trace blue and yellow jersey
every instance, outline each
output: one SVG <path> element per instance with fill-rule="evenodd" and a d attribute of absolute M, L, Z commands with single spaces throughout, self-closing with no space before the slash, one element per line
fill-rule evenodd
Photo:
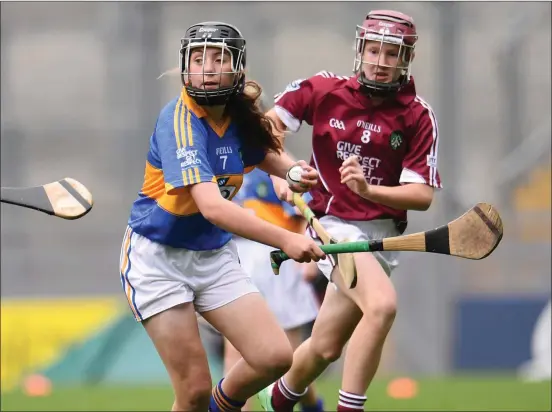
<path fill-rule="evenodd" d="M 244 174 L 251 170 L 265 158 L 265 152 L 255 151 L 242 146 L 235 127 L 229 119 L 222 126 L 218 126 L 209 119 L 205 110 L 191 99 L 182 88 L 182 93 L 162 109 L 150 140 L 150 146 L 147 156 L 143 186 L 132 207 L 128 224 L 137 233 L 153 241 L 173 247 L 194 250 L 213 250 L 221 247 L 229 241 L 232 235 L 211 223 L 203 217 L 189 192 L 189 186 L 202 182 L 213 182 L 218 184 L 220 192 L 228 200 L 232 199 L 241 187 Z M 175 189 L 181 189 L 176 196 Z"/>
<path fill-rule="evenodd" d="M 302 227 L 301 220 L 296 218 L 298 215 L 293 206 L 279 199 L 275 191 L 271 180 L 268 174 L 259 169 L 256 169 L 244 176 L 242 188 L 233 200 L 247 209 L 253 210 L 257 216 L 269 222 L 278 226 L 294 232 L 300 232 Z"/>

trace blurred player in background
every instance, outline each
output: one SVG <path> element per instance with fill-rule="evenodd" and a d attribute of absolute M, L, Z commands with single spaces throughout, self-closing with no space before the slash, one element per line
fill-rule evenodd
<path fill-rule="evenodd" d="M 237 236 L 236 241 L 240 262 L 246 273 L 250 275 L 254 284 L 264 297 L 270 309 L 275 315 L 280 325 L 285 331 L 294 350 L 304 339 L 305 328 L 316 318 L 319 305 L 312 286 L 303 277 L 303 271 L 312 269 L 309 264 L 287 261 L 282 264 L 279 276 L 274 275 L 271 267 L 270 252 L 275 248 Z M 261 170 L 257 169 L 244 176 L 243 187 L 233 200 L 264 220 L 291 231 L 303 234 L 306 228 L 306 222 L 294 207 L 278 198 L 269 175 Z M 322 400 L 317 398 L 312 384 L 309 391 L 301 401 L 302 410 L 308 412 L 323 412 Z M 224 368 L 227 372 L 242 355 L 226 340 L 225 345 Z M 250 402 L 241 410 L 251 410 Z"/>
<path fill-rule="evenodd" d="M 256 166 L 276 176 L 284 177 L 295 162 L 282 152 L 279 140 L 273 135 L 271 123 L 256 106 L 261 91 L 257 84 L 247 83 L 256 93 L 244 94 L 246 53 L 245 40 L 236 26 L 219 22 L 206 22 L 190 26 L 181 41 L 180 70 L 183 86 L 181 94 L 162 109 L 150 140 L 143 186 L 132 207 L 121 251 L 121 281 L 134 317 L 142 323 L 153 342 L 171 378 L 175 395 L 173 410 L 200 411 L 238 411 L 246 400 L 287 371 L 292 363 L 292 349 L 287 337 L 249 277 L 240 266 L 233 234 L 283 249 L 295 260 L 307 262 L 323 258 L 324 254 L 312 239 L 276 226 L 248 212 L 231 201 L 242 185 L 243 174 Z M 224 335 L 243 356 L 211 392 L 211 379 L 207 358 L 199 336 L 196 311 Z M 316 184 L 317 172 L 303 162 L 303 177 L 294 189 L 301 192 Z"/>
<path fill-rule="evenodd" d="M 536 382 L 534 381 L 550 380 L 552 375 L 552 338 L 551 334 L 552 316 L 552 300 L 549 300 L 539 315 L 535 323 L 531 338 L 531 359 L 523 363 L 518 369 L 520 377 L 525 380 Z"/>
<path fill-rule="evenodd" d="M 355 76 L 350 78 L 334 75 L 324 71 L 308 79 L 293 82 L 275 100 L 275 106 L 268 114 L 275 122 L 279 130 L 297 132 L 303 121 L 313 126 L 311 164 L 319 171 L 320 183 L 310 191 L 312 198 L 309 205 L 329 233 L 339 241 L 347 237 L 350 241 L 374 239 L 400 235 L 407 227 L 407 210 L 425 211 L 431 206 L 435 188 L 442 187 L 437 167 L 438 131 L 435 115 L 429 105 L 416 94 L 414 80 L 410 75 L 417 35 L 413 19 L 403 13 L 383 10 L 369 12 L 362 26 L 357 26 L 354 68 Z M 290 411 L 312 382 L 334 361 L 340 357 L 345 344 L 349 342 L 345 357 L 342 382 L 337 411 L 363 410 L 366 399 L 365 395 L 378 367 L 384 343 L 395 318 L 397 303 L 396 292 L 389 277 L 398 264 L 396 252 L 358 253 L 354 255 L 358 278 L 355 288 L 346 287 L 332 259 L 320 264 L 320 268 L 334 284 L 329 286 L 310 338 L 295 351 L 292 368 L 282 378 L 258 395 L 266 410 Z M 286 183 L 275 180 L 278 193 L 292 201 Z"/>

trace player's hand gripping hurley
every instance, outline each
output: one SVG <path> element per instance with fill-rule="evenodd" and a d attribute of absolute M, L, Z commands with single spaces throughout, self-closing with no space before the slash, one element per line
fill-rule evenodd
<path fill-rule="evenodd" d="M 308 206 L 300 194 L 294 193 L 293 196 L 293 201 L 307 221 L 322 241 L 324 245 L 337 244 L 338 242 L 333 238 L 330 235 L 315 216 L 312 210 Z M 346 284 L 350 289 L 356 287 L 357 273 L 353 255 L 348 253 L 337 254 L 338 267 Z M 273 263 L 274 273 L 278 274 L 279 264 L 276 269 Z"/>
<path fill-rule="evenodd" d="M 1 187 L 1 202 L 15 205 L 36 210 L 51 215 L 70 220 L 77 219 L 87 214 L 93 208 L 93 201 L 92 194 L 84 185 L 72 178 L 65 178 L 61 180 L 40 186 L 20 188 Z"/>
<path fill-rule="evenodd" d="M 322 250 L 327 254 L 385 251 L 406 251 L 435 253 L 475 260 L 480 260 L 490 255 L 497 247 L 503 237 L 503 227 L 501 218 L 498 212 L 492 205 L 485 203 L 479 203 L 461 216 L 445 225 L 428 231 L 376 240 L 332 244 L 320 246 Z M 284 252 L 276 250 L 270 253 L 273 271 L 277 273 L 282 262 L 290 258 Z"/>

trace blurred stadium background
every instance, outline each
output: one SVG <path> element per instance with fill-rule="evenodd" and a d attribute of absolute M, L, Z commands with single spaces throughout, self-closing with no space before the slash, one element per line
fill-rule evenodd
<path fill-rule="evenodd" d="M 179 78 L 157 78 L 163 71 L 176 66 L 180 37 L 191 23 L 207 20 L 225 20 L 239 26 L 248 41 L 249 76 L 259 81 L 269 96 L 281 91 L 289 82 L 326 70 L 346 75 L 352 70 L 354 31 L 369 9 L 397 8 L 414 16 L 420 36 L 413 71 L 419 93 L 431 103 L 440 121 L 439 167 L 445 186 L 427 213 L 411 213 L 409 232 L 428 229 L 452 220 L 478 201 L 495 203 L 504 218 L 505 236 L 499 248 L 486 260 L 475 262 L 431 255 L 405 254 L 393 278 L 399 293 L 399 311 L 375 385 L 369 391 L 368 409 L 507 410 L 550 410 L 550 314 L 551 170 L 551 6 L 550 2 L 318 2 L 57 2 L 1 2 L 1 186 L 32 186 L 70 176 L 86 184 L 95 196 L 95 209 L 82 220 L 69 222 L 12 206 L 1 207 L 1 368 L 2 410 L 169 410 L 173 396 L 164 369 L 144 331 L 133 320 L 121 290 L 117 266 L 121 242 L 130 206 L 141 185 L 148 140 L 161 107 L 179 91 Z M 417 397 L 401 401 L 387 396 L 388 382 L 405 375 L 421 382 Z M 309 157 L 310 127 L 304 126 L 298 135 L 288 138 L 288 148 L 302 158 Z M 338 384 L 339 362 L 321 379 L 321 389 L 332 409 Z M 214 380 L 220 376 L 220 360 L 214 351 L 210 357 Z"/>

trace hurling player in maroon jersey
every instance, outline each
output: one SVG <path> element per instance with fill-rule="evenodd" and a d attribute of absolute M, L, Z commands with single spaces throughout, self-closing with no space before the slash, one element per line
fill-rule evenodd
<path fill-rule="evenodd" d="M 338 240 L 365 240 L 400 235 L 406 228 L 407 210 L 426 211 L 431 205 L 435 189 L 441 188 L 441 180 L 437 170 L 438 128 L 435 115 L 429 104 L 416 94 L 414 80 L 410 75 L 417 35 L 413 19 L 402 13 L 386 10 L 370 11 L 362 26 L 357 26 L 354 77 L 337 76 L 324 71 L 308 79 L 292 82 L 275 100 L 275 106 L 268 114 L 280 129 L 282 140 L 285 131 L 297 132 L 303 122 L 313 126 L 311 165 L 319 171 L 319 183 L 311 191 L 309 204 L 329 233 Z M 366 392 L 377 370 L 385 340 L 395 318 L 397 296 L 389 276 L 398 264 L 396 252 L 354 254 L 358 277 L 356 286 L 351 289 L 345 286 L 333 259 L 318 262 L 320 269 L 331 281 L 310 338 L 295 351 L 292 369 L 277 382 L 258 394 L 265 410 L 290 411 L 309 385 L 334 361 L 340 357 L 344 345 L 348 342 L 337 411 L 363 410 Z M 274 178 L 281 195 L 291 201 L 290 192 L 284 181 Z"/>

